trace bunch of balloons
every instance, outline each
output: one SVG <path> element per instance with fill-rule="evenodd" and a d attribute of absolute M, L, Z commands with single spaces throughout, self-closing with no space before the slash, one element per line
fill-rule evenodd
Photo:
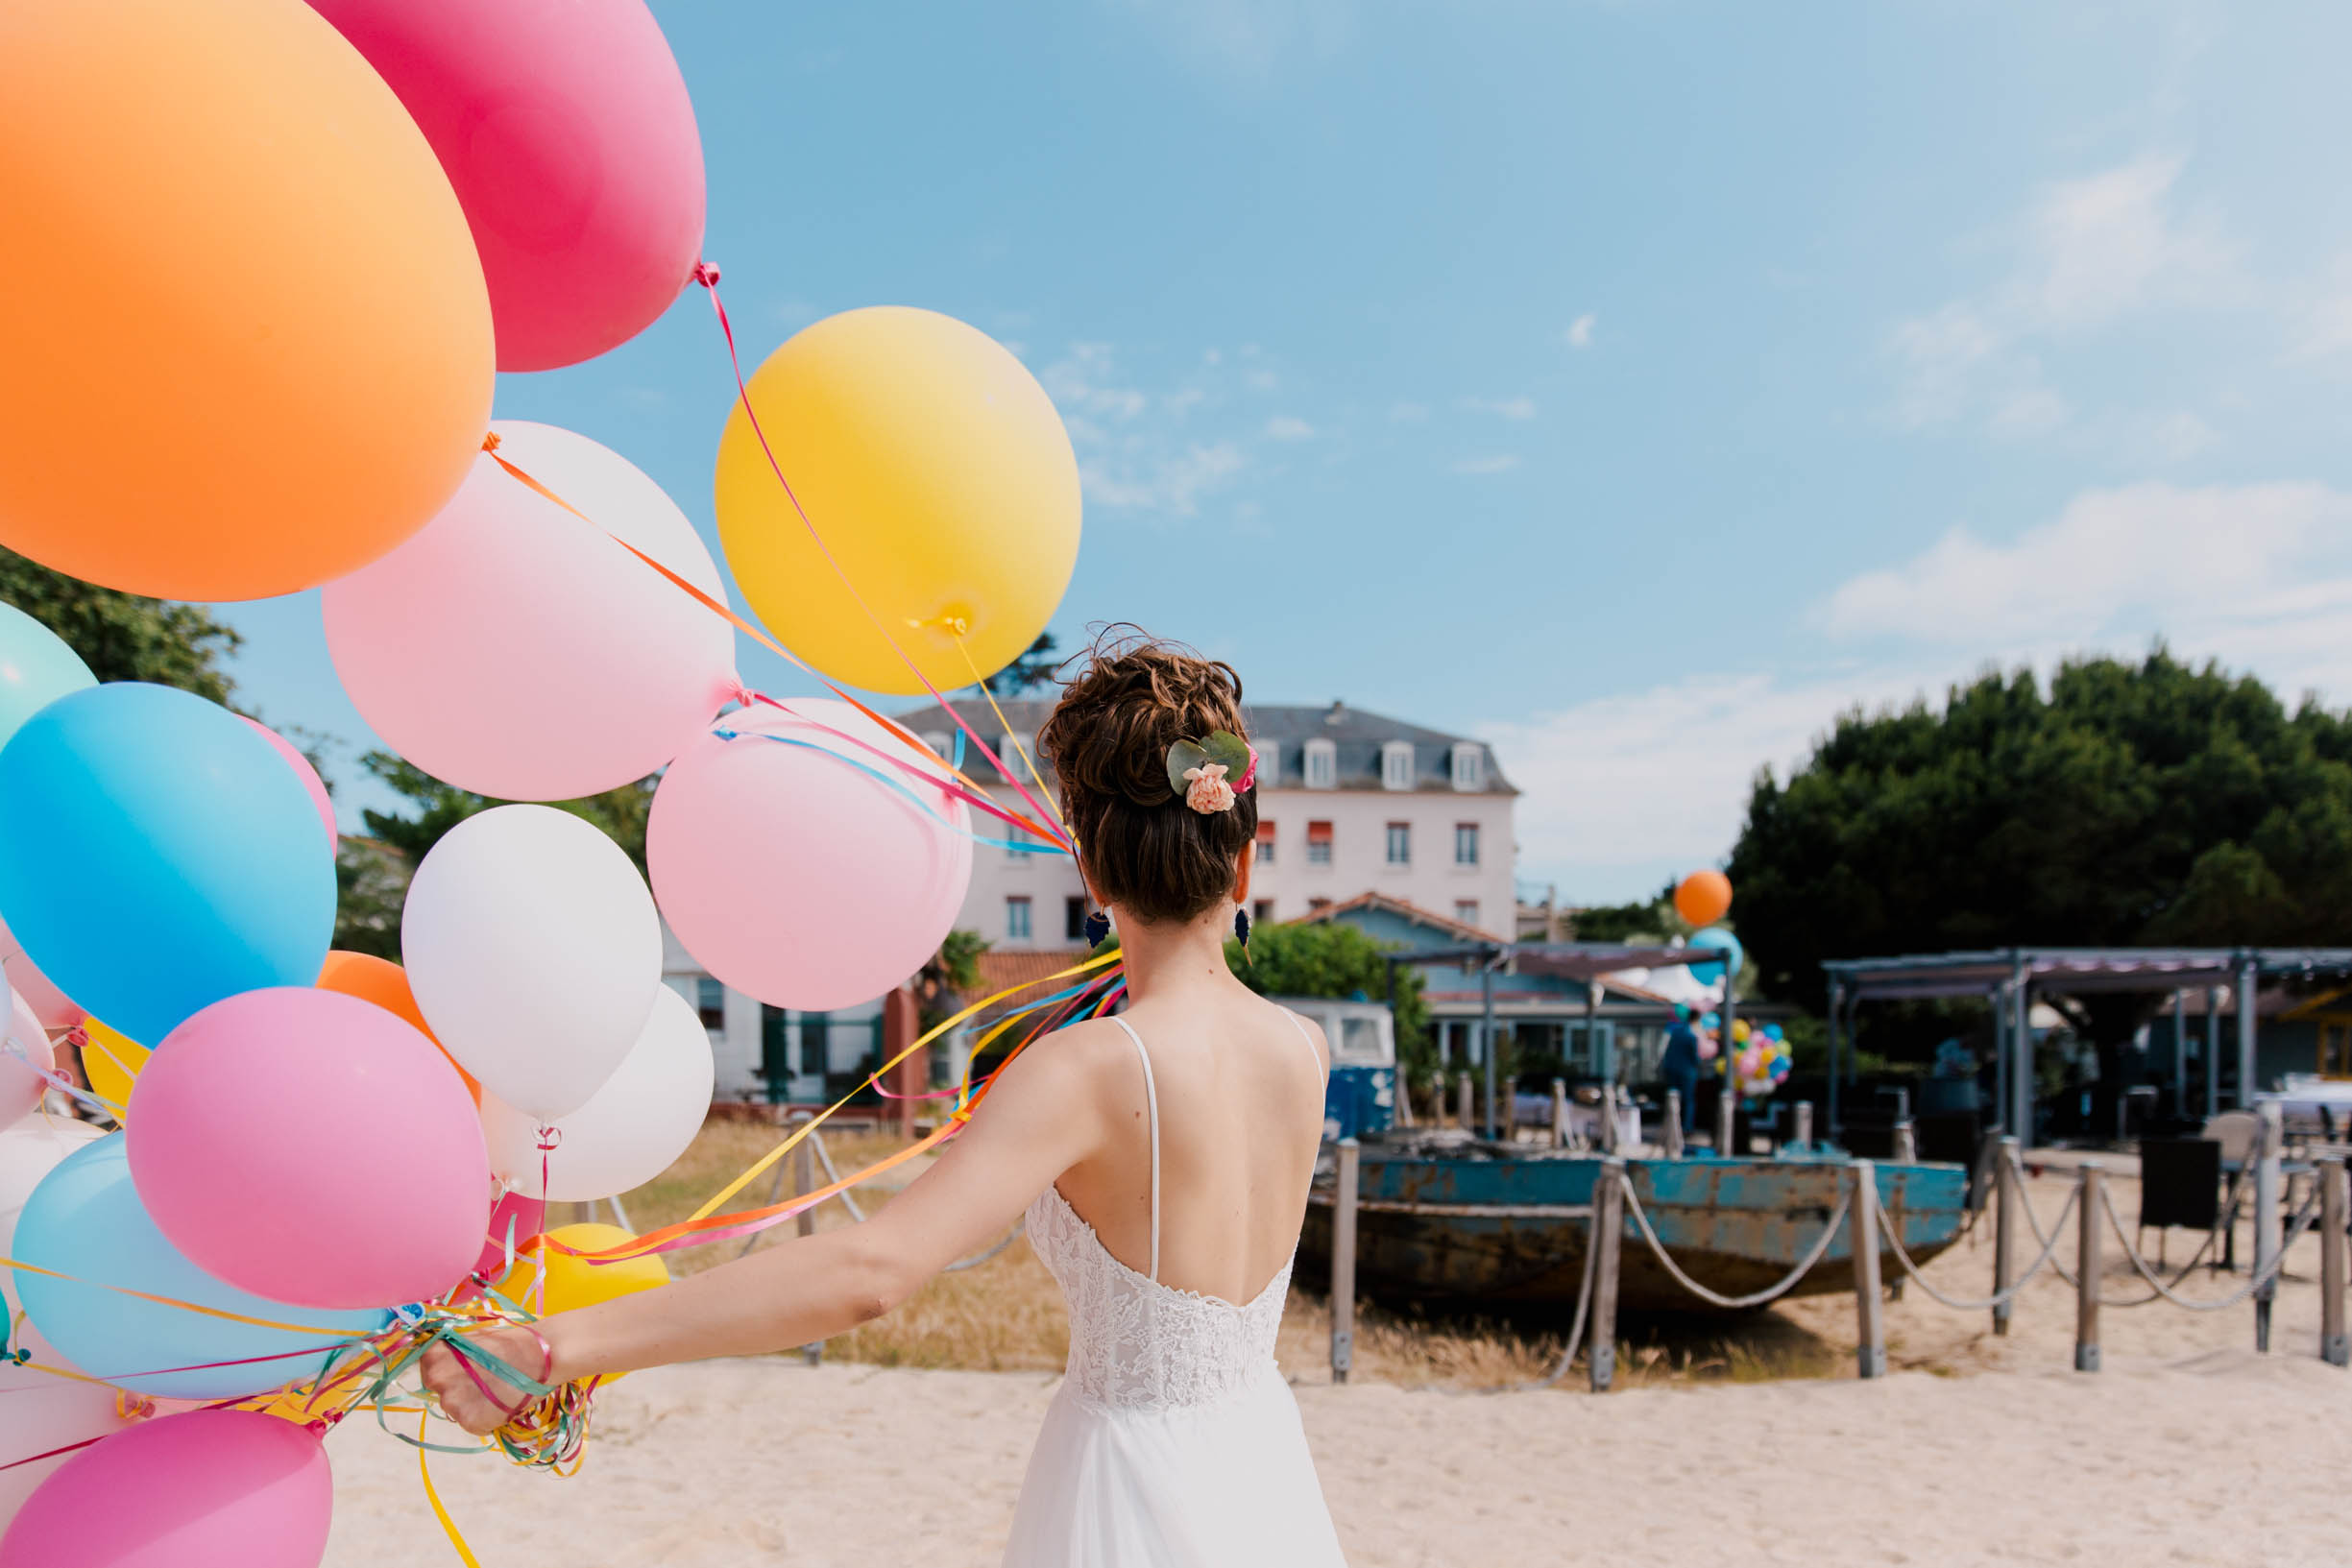
<path fill-rule="evenodd" d="M 660 1264 L 516 1274 L 507 1239 L 539 1231 L 546 1202 L 592 1200 L 648 1181 L 684 1150 L 710 1105 L 714 1062 L 698 1015 L 663 978 L 663 918 L 707 972 L 769 1004 L 820 1011 L 899 986 L 949 931 L 971 875 L 970 790 L 917 740 L 847 700 L 768 701 L 743 688 L 719 565 L 675 503 L 627 459 L 570 430 L 490 417 L 495 373 L 562 367 L 624 343 L 702 282 L 703 154 L 681 75 L 643 0 L 12 0 L 0 88 L 0 543 L 93 584 L 176 599 L 240 600 L 320 587 L 327 648 L 355 708 L 400 757 L 446 783 L 506 801 L 448 832 L 413 872 L 399 963 L 328 949 L 336 922 L 335 823 L 323 783 L 283 738 L 203 697 L 143 683 L 104 684 L 31 616 L 0 605 L 0 952 L 10 987 L 0 1086 L 0 1211 L 13 1353 L 0 1370 L 0 1568 L 110 1568 L 167 1561 L 315 1568 L 331 1485 L 304 1404 L 277 1397 L 418 1308 L 503 1284 L 557 1306 L 663 1282 Z M 1079 478 L 1067 433 L 1041 386 L 1004 347 L 947 316 L 897 307 L 851 311 L 802 330 L 750 375 L 717 446 L 717 523 L 734 581 L 790 655 L 828 680 L 892 693 L 969 687 L 1027 649 L 1058 605 L 1079 548 Z M 609 838 L 550 805 L 656 774 L 644 877 Z M 71 1034 L 109 1132 L 48 1116 L 57 1041 Z M 100 309 L 59 308 L 58 268 Z"/>
<path fill-rule="evenodd" d="M 1793 1055 L 1778 1023 L 1757 1026 L 1744 1019 L 1735 1019 L 1731 1029 L 1732 1049 L 1720 1056 L 1721 1067 L 1737 1084 L 1743 1097 L 1759 1098 L 1773 1093 L 1788 1076 Z"/>

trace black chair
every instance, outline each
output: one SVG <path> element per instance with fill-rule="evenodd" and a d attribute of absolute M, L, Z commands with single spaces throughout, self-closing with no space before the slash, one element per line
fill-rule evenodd
<path fill-rule="evenodd" d="M 2148 1138 L 2141 1141 L 2141 1202 L 2138 1225 L 2143 1238 L 2147 1227 L 2160 1229 L 2159 1267 L 2163 1266 L 2165 1232 L 2173 1226 L 2213 1232 L 2221 1224 L 2222 1146 L 2217 1139 L 2195 1138 Z"/>

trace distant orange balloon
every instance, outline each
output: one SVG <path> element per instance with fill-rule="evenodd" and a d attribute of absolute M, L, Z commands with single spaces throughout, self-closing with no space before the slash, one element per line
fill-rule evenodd
<path fill-rule="evenodd" d="M 352 996 L 395 1013 L 441 1047 L 413 998 L 402 966 L 379 957 L 345 951 L 329 952 L 316 987 Z M 449 1064 L 465 1083 L 478 1107 L 481 1096 L 480 1084 L 450 1057 Z"/>
<path fill-rule="evenodd" d="M 431 519 L 470 472 L 490 412 L 495 362 L 487 287 L 465 216 L 434 153 L 392 90 L 324 18 L 295 0 L 8 0 L 0 21 L 0 543 L 61 571 L 120 591 L 188 600 L 238 600 L 288 593 L 347 574 L 388 551 Z"/>
<path fill-rule="evenodd" d="M 1678 913 L 1693 927 L 1707 927 L 1723 918 L 1733 904 L 1733 890 L 1727 877 L 1719 871 L 1706 869 L 1687 875 L 1676 888 L 1673 902 Z"/>

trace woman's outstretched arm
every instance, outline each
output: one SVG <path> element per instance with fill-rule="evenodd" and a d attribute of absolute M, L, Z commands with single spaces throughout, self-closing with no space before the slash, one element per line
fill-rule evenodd
<path fill-rule="evenodd" d="M 553 1356 L 549 1382 L 563 1382 L 688 1360 L 767 1353 L 828 1338 L 888 1312 L 946 1265 L 995 1239 L 1048 1184 L 1101 1146 L 1104 1124 L 1097 1071 L 1107 1025 L 1079 1025 L 1024 1053 L 1000 1073 L 967 1128 L 951 1141 L 931 1169 L 865 1222 L 768 1245 L 750 1256 L 654 1290 L 546 1317 L 537 1325 Z M 424 1380 L 449 1415 L 469 1431 L 486 1435 L 507 1419 L 449 1349 L 436 1345 L 424 1360 Z M 479 1336 L 483 1348 L 523 1371 L 536 1370 L 541 1352 L 528 1331 L 507 1326 Z M 492 1387 L 511 1405 L 520 1392 L 491 1377 Z"/>

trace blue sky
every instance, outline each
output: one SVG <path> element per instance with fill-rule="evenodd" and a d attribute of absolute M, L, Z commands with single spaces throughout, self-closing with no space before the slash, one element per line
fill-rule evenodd
<path fill-rule="evenodd" d="M 2352 13 L 2328 6 L 1889 3 L 1807 6 L 1282 0 L 1080 0 L 920 8 L 684 0 L 655 5 L 693 93 L 710 165 L 710 255 L 752 360 L 819 315 L 886 302 L 958 314 L 1016 348 L 1071 424 L 1088 486 L 1084 544 L 1055 632 L 1128 618 L 1234 660 L 1260 699 L 1350 704 L 1491 738 L 1520 786 L 1520 876 L 1579 903 L 1631 897 L 1727 852 L 1755 769 L 1788 764 L 1840 710 L 1930 694 L 1983 666 L 2170 642 L 2338 703 L 2352 697 L 2352 463 L 2345 454 L 2352 371 L 2352 96 L 2340 90 Z M 710 463 L 733 390 L 699 290 L 636 342 L 585 367 L 501 380 L 498 413 L 577 428 L 646 469 L 710 535 Z M 368 741 L 333 681 L 311 594 L 228 610 L 249 639 L 236 673 L 264 717 Z M 799 689 L 775 661 L 745 646 L 745 675 L 773 690 Z"/>

